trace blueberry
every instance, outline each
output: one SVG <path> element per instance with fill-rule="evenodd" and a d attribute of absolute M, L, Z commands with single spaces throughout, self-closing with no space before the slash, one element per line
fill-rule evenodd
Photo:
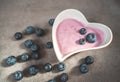
<path fill-rule="evenodd" d="M 30 66 L 28 69 L 28 73 L 31 75 L 36 75 L 39 71 L 39 70 L 38 66 L 34 65 Z"/>
<path fill-rule="evenodd" d="M 83 35 L 87 33 L 87 30 L 85 28 L 81 28 L 79 31 L 79 33 Z"/>
<path fill-rule="evenodd" d="M 38 53 L 32 53 L 31 58 L 36 60 L 40 59 L 40 54 Z"/>
<path fill-rule="evenodd" d="M 9 66 L 13 65 L 17 62 L 17 58 L 15 56 L 11 56 L 6 59 L 6 64 Z"/>
<path fill-rule="evenodd" d="M 89 70 L 88 66 L 85 64 L 81 64 L 79 67 L 80 72 L 83 73 L 87 73 Z"/>
<path fill-rule="evenodd" d="M 22 79 L 24 75 L 22 71 L 17 71 L 13 73 L 13 78 L 18 81 L 19 80 L 21 80 Z"/>
<path fill-rule="evenodd" d="M 97 38 L 95 34 L 93 33 L 89 33 L 86 37 L 86 41 L 90 43 L 92 43 L 96 42 Z"/>
<path fill-rule="evenodd" d="M 60 77 L 61 82 L 67 82 L 68 80 L 68 75 L 66 73 L 62 73 Z"/>
<path fill-rule="evenodd" d="M 47 82 L 57 82 L 53 79 L 52 79 Z"/>
<path fill-rule="evenodd" d="M 94 58 L 91 56 L 87 56 L 85 59 L 86 64 L 92 64 L 94 62 Z"/>
<path fill-rule="evenodd" d="M 44 66 L 44 69 L 46 72 L 50 72 L 52 69 L 52 65 L 50 63 L 46 63 Z"/>
<path fill-rule="evenodd" d="M 52 26 L 54 22 L 55 19 L 51 18 L 53 19 L 50 19 L 48 23 L 50 23 L 48 24 Z"/>
<path fill-rule="evenodd" d="M 84 45 L 85 44 L 85 40 L 86 39 L 83 38 L 79 39 L 79 43 L 80 45 Z"/>
<path fill-rule="evenodd" d="M 30 48 L 33 44 L 34 43 L 33 40 L 29 39 L 24 42 L 25 47 Z"/>
<path fill-rule="evenodd" d="M 25 34 L 30 34 L 34 33 L 35 29 L 33 26 L 28 26 L 25 30 Z"/>
<path fill-rule="evenodd" d="M 28 58 L 30 58 L 28 53 L 23 53 L 20 57 L 20 58 L 22 61 L 26 61 L 30 59 Z"/>
<path fill-rule="evenodd" d="M 37 36 L 42 36 L 46 33 L 45 32 L 44 30 L 40 28 L 36 28 L 35 32 Z"/>
<path fill-rule="evenodd" d="M 31 45 L 30 49 L 34 52 L 38 51 L 39 50 L 39 46 L 38 45 L 34 43 L 34 44 Z"/>
<path fill-rule="evenodd" d="M 23 36 L 21 32 L 16 32 L 14 36 L 16 40 L 18 40 L 22 39 Z"/>
<path fill-rule="evenodd" d="M 62 62 L 57 65 L 57 70 L 60 71 L 64 71 L 66 67 L 64 63 L 62 63 Z"/>
<path fill-rule="evenodd" d="M 47 42 L 46 44 L 46 48 L 51 49 L 49 48 L 53 48 L 53 43 L 51 42 Z"/>

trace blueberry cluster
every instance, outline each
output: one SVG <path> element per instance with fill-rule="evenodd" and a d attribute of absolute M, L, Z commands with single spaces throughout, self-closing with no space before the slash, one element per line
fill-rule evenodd
<path fill-rule="evenodd" d="M 24 42 L 25 47 L 29 49 L 34 52 L 40 51 L 39 50 L 40 48 L 38 44 L 36 44 L 33 40 L 29 39 Z"/>
<path fill-rule="evenodd" d="M 85 63 L 82 63 L 79 67 L 80 72 L 82 73 L 86 73 L 90 70 L 89 69 L 88 65 L 93 63 L 94 62 L 94 58 L 92 56 L 88 56 L 84 59 L 85 61 Z"/>
<path fill-rule="evenodd" d="M 30 75 L 36 75 L 39 71 L 39 69 L 37 65 L 33 65 L 31 66 L 27 69 L 27 73 Z M 24 76 L 26 74 L 22 71 L 18 71 L 20 70 L 17 71 L 13 73 L 13 78 L 17 81 L 21 80 Z"/>
<path fill-rule="evenodd" d="M 62 62 L 61 62 L 56 65 L 56 69 L 58 72 L 63 71 L 66 69 L 66 65 Z M 62 82 L 67 82 L 68 80 L 68 75 L 66 73 L 62 73 L 59 77 L 59 81 Z M 52 65 L 50 63 L 46 63 L 44 66 L 44 70 L 47 72 L 51 71 L 52 69 Z M 56 82 L 56 80 L 55 79 L 51 79 L 47 82 Z"/>
<path fill-rule="evenodd" d="M 31 59 L 37 60 L 41 58 L 41 56 L 38 52 L 34 52 L 30 54 L 28 53 L 24 53 L 21 55 L 20 56 L 19 60 L 23 62 L 27 61 Z"/>
<path fill-rule="evenodd" d="M 32 54 L 31 52 L 31 56 L 29 53 L 24 53 L 17 57 L 13 56 L 8 56 L 10 57 L 6 58 L 6 64 L 9 66 L 11 66 L 20 61 L 23 62 L 27 61 L 31 59 L 37 60 L 41 58 L 40 54 L 37 52 L 33 52 Z"/>
<path fill-rule="evenodd" d="M 35 33 L 37 37 L 38 36 L 42 36 L 46 33 L 45 32 L 42 28 L 36 28 L 33 26 L 28 26 L 24 31 L 24 33 L 18 32 L 15 33 L 14 36 L 16 40 L 19 40 L 23 38 L 23 34 L 28 35 Z"/>
<path fill-rule="evenodd" d="M 58 72 L 63 71 L 65 70 L 66 66 L 63 62 L 61 62 L 56 65 L 56 69 Z M 50 72 L 52 69 L 53 68 L 51 64 L 50 63 L 46 63 L 44 66 L 45 73 L 46 72 Z"/>
<path fill-rule="evenodd" d="M 88 33 L 85 38 L 84 40 L 84 38 L 80 38 L 78 42 L 79 42 L 80 45 L 84 45 L 86 42 L 91 43 L 92 43 L 96 42 L 97 38 L 96 34 L 92 33 Z M 81 28 L 79 31 L 79 32 L 81 35 L 85 35 L 87 32 L 88 31 L 84 28 Z"/>
<path fill-rule="evenodd" d="M 28 53 L 24 53 L 17 57 L 13 56 L 8 56 L 10 57 L 6 58 L 6 64 L 9 66 L 11 66 L 15 64 L 15 63 L 20 61 L 25 62 L 31 59 L 37 60 L 41 58 L 40 54 L 38 52 L 40 49 L 39 45 L 32 40 L 33 39 L 29 39 L 24 42 L 24 46 L 28 49 L 32 51 L 31 55 Z M 36 28 L 33 26 L 29 26 L 24 30 L 23 34 L 22 32 L 17 32 L 14 34 L 14 38 L 17 40 L 21 40 L 23 37 L 23 35 L 29 35 L 35 33 L 37 37 L 38 36 L 39 37 L 45 35 L 45 30 L 41 28 Z M 28 70 L 28 74 L 31 75 L 36 75 L 39 71 L 39 69 L 37 65 L 33 65 L 29 67 Z M 23 73 L 24 72 L 19 70 L 13 73 L 13 78 L 18 81 L 19 80 L 21 80 L 25 74 Z M 44 66 L 44 70 L 47 72 L 50 72 L 52 69 L 52 65 L 50 63 L 46 63 Z M 52 42 L 47 42 L 45 45 L 46 49 L 47 47 L 48 49 L 53 48 L 53 46 Z M 50 25 L 52 26 L 54 22 L 55 19 L 51 18 L 53 19 L 51 19 L 48 21 L 49 25 Z M 62 69 L 61 71 L 63 71 Z"/>
<path fill-rule="evenodd" d="M 40 69 L 38 65 L 31 65 L 31 66 L 27 68 L 27 73 L 32 76 L 35 75 L 41 70 L 42 70 L 42 69 L 41 69 Z M 23 71 L 17 70 L 19 71 L 14 72 L 13 74 L 13 78 L 18 81 L 21 80 L 24 76 L 25 75 Z M 50 63 L 46 63 L 45 65 L 44 63 L 43 70 L 45 71 L 46 72 L 50 72 L 51 71 L 53 67 Z M 61 82 L 67 82 L 68 78 L 68 75 L 66 73 L 62 73 L 64 74 L 61 74 L 60 78 Z M 65 69 L 65 64 L 63 63 L 59 63 L 58 65 L 57 63 L 57 68 L 56 69 L 60 71 L 64 71 Z M 53 79 L 52 79 L 47 82 L 57 82 Z M 25 57 L 25 59 L 26 59 L 26 58 Z"/>
<path fill-rule="evenodd" d="M 59 79 L 58 77 L 59 82 L 67 82 L 68 80 L 68 74 L 66 73 L 62 73 L 59 77 Z M 47 82 L 58 82 L 54 79 L 51 79 Z"/>
<path fill-rule="evenodd" d="M 42 28 L 36 28 L 33 26 L 28 26 L 24 31 L 25 36 L 26 35 L 29 35 L 35 33 L 37 37 L 38 36 L 42 36 L 46 33 L 45 32 Z M 23 34 L 20 32 L 16 32 L 14 35 L 15 39 L 18 40 L 22 39 L 23 38 Z M 53 26 L 52 25 L 54 24 L 54 20 L 56 19 L 52 18 L 48 21 L 49 25 Z"/>

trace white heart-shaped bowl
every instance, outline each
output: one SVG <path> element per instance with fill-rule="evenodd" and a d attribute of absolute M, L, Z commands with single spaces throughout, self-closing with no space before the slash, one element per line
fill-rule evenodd
<path fill-rule="evenodd" d="M 76 53 L 88 50 L 91 50 L 103 48 L 109 45 L 111 42 L 113 38 L 113 35 L 111 29 L 107 26 L 103 24 L 99 23 L 92 23 L 88 22 L 84 15 L 79 11 L 75 9 L 67 9 L 63 11 L 60 13 L 59 13 L 54 22 L 52 30 L 52 37 L 54 49 L 57 57 L 60 62 L 64 61 L 65 59 Z M 94 28 L 98 28 L 102 30 L 104 33 L 104 38 L 105 38 L 103 42 L 99 45 L 95 47 L 82 49 L 81 50 L 77 50 L 72 52 L 68 54 L 63 57 L 62 53 L 60 52 L 59 45 L 58 45 L 56 33 L 58 33 L 56 31 L 58 27 L 59 24 L 65 19 L 71 19 L 69 18 L 74 19 L 83 23 L 84 24 L 88 25 Z"/>

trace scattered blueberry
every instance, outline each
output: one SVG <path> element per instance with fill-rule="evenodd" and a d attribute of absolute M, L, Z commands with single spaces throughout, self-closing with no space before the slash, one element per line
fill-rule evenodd
<path fill-rule="evenodd" d="M 19 80 L 21 80 L 22 79 L 24 75 L 22 71 L 17 71 L 13 73 L 13 78 L 18 81 Z"/>
<path fill-rule="evenodd" d="M 94 43 L 97 39 L 96 35 L 93 33 L 89 33 L 86 37 L 86 41 L 90 43 Z"/>
<path fill-rule="evenodd" d="M 28 69 L 28 73 L 31 75 L 36 75 L 39 71 L 39 70 L 38 66 L 34 65 L 30 66 Z"/>
<path fill-rule="evenodd" d="M 17 62 L 17 58 L 15 56 L 11 56 L 6 59 L 6 64 L 9 66 L 13 65 Z"/>
<path fill-rule="evenodd" d="M 87 30 L 85 28 L 81 28 L 79 31 L 79 33 L 83 35 L 87 33 Z"/>
<path fill-rule="evenodd" d="M 68 75 L 66 73 L 62 73 L 60 77 L 61 82 L 67 82 L 68 80 Z"/>
<path fill-rule="evenodd" d="M 86 64 L 92 64 L 94 62 L 94 58 L 91 56 L 87 56 L 85 59 Z"/>
<path fill-rule="evenodd" d="M 20 58 L 22 61 L 26 61 L 29 60 L 30 57 L 28 53 L 23 53 L 20 57 Z"/>
<path fill-rule="evenodd" d="M 31 45 L 30 49 L 34 52 L 39 50 L 39 46 L 38 45 L 34 43 L 34 44 Z"/>
<path fill-rule="evenodd" d="M 46 44 L 46 48 L 50 48 L 48 49 L 53 48 L 53 43 L 51 42 L 47 42 Z"/>
<path fill-rule="evenodd" d="M 43 36 L 45 33 L 45 31 L 41 28 L 36 28 L 35 32 L 37 36 Z"/>
<path fill-rule="evenodd" d="M 29 39 L 24 42 L 25 47 L 30 48 L 33 44 L 34 43 L 33 40 Z"/>
<path fill-rule="evenodd" d="M 84 45 L 85 44 L 85 40 L 86 39 L 83 38 L 79 39 L 79 43 L 80 45 Z"/>
<path fill-rule="evenodd" d="M 57 82 L 53 79 L 52 79 L 47 82 Z"/>
<path fill-rule="evenodd" d="M 85 64 L 81 64 L 79 67 L 80 72 L 83 73 L 87 73 L 89 70 L 88 66 Z"/>
<path fill-rule="evenodd" d="M 21 32 L 16 32 L 14 36 L 16 40 L 18 40 L 22 39 L 23 36 Z"/>
<path fill-rule="evenodd" d="M 64 71 L 66 67 L 64 63 L 62 63 L 62 62 L 57 65 L 57 70 L 60 71 Z"/>
<path fill-rule="evenodd" d="M 25 30 L 25 34 L 30 34 L 34 33 L 35 29 L 33 26 L 28 26 Z"/>
<path fill-rule="evenodd" d="M 55 19 L 51 18 L 53 19 L 50 19 L 48 23 L 52 26 L 54 22 Z"/>
<path fill-rule="evenodd" d="M 51 71 L 52 69 L 52 65 L 50 63 L 46 63 L 44 66 L 44 70 L 47 72 Z"/>
<path fill-rule="evenodd" d="M 36 60 L 40 59 L 40 54 L 38 53 L 32 53 L 31 58 Z"/>

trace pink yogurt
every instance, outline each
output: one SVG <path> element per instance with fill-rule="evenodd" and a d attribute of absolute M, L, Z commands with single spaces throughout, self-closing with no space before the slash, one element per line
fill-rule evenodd
<path fill-rule="evenodd" d="M 58 28 L 56 32 L 57 32 L 56 35 L 58 44 L 60 51 L 63 56 L 63 57 L 68 54 L 74 51 L 82 49 L 90 48 L 100 45 L 103 41 L 104 40 L 103 36 L 103 32 L 101 30 L 97 29 L 90 28 L 90 27 L 85 25 L 81 22 L 78 21 L 74 19 L 66 19 L 62 21 L 58 26 Z M 90 43 L 86 42 L 84 45 L 80 45 L 78 42 L 79 39 L 81 38 L 85 38 L 88 33 L 92 33 L 96 34 L 97 38 L 97 41 L 94 43 Z M 82 28 L 86 28 L 87 32 L 85 35 L 81 35 L 79 32 L 79 30 Z"/>

